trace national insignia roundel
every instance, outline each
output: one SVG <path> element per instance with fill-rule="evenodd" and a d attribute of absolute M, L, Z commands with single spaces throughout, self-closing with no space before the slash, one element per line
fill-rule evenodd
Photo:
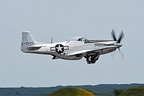
<path fill-rule="evenodd" d="M 61 44 L 57 44 L 55 47 L 57 53 L 59 53 L 59 54 L 63 52 L 64 50 L 64 46 Z"/>

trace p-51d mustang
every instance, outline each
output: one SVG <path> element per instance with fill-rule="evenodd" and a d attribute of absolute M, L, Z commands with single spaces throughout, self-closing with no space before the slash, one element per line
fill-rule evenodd
<path fill-rule="evenodd" d="M 117 39 L 115 35 L 114 30 L 112 30 L 112 34 L 113 40 L 89 40 L 83 37 L 78 37 L 68 40 L 64 42 L 52 43 L 51 41 L 51 44 L 40 43 L 34 40 L 33 36 L 29 33 L 31 32 L 22 32 L 22 39 L 21 46 L 21 50 L 26 53 L 30 53 L 41 54 L 51 55 L 54 57 L 51 59 L 57 59 L 74 60 L 79 60 L 83 58 L 83 57 L 87 59 L 86 60 L 88 64 L 92 64 L 96 62 L 99 59 L 100 55 L 106 54 L 115 51 L 118 47 L 118 49 L 123 45 L 119 43 L 121 42 L 121 41 L 124 36 L 123 32 L 121 32 L 121 33 L 118 39 Z"/>

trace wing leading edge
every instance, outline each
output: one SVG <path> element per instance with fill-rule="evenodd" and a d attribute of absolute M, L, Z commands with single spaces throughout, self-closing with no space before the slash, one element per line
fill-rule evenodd
<path fill-rule="evenodd" d="M 90 50 L 83 50 L 71 53 L 70 53 L 66 55 L 73 56 L 81 56 L 86 58 L 87 64 L 93 64 L 98 60 L 101 53 L 100 50 L 96 50 L 90 49 L 92 50 L 88 49 Z"/>

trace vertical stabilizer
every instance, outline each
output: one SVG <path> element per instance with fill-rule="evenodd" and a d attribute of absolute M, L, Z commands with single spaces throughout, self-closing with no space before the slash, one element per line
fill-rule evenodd
<path fill-rule="evenodd" d="M 28 46 L 31 46 L 36 44 L 36 42 L 30 32 L 22 32 L 22 36 L 21 49 L 23 52 L 28 52 Z"/>

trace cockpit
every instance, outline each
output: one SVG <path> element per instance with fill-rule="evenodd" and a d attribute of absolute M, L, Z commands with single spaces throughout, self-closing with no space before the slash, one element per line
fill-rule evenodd
<path fill-rule="evenodd" d="M 89 42 L 88 39 L 87 39 L 83 37 L 76 37 L 72 38 L 66 41 L 81 41 L 85 43 L 88 43 Z"/>

